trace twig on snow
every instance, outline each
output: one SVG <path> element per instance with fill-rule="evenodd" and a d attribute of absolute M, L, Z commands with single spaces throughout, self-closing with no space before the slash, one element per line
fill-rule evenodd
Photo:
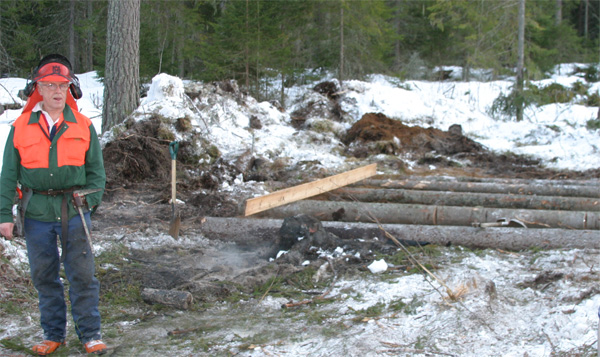
<path fill-rule="evenodd" d="M 334 267 L 332 260 L 330 258 L 326 258 L 330 267 L 334 274 L 334 278 L 328 289 L 320 295 L 312 299 L 303 300 L 298 302 L 291 302 L 283 304 L 281 308 L 287 308 L 300 306 L 310 304 L 319 301 L 325 300 L 327 295 L 332 291 L 335 284 L 337 280 L 337 273 Z"/>

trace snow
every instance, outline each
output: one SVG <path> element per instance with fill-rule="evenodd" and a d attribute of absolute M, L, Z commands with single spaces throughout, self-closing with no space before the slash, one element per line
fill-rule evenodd
<path fill-rule="evenodd" d="M 341 102 L 342 109 L 357 121 L 368 112 L 380 112 L 391 118 L 401 120 L 406 124 L 447 130 L 453 124 L 461 125 L 465 135 L 498 153 L 512 152 L 541 159 L 548 168 L 582 170 L 600 168 L 599 132 L 586 129 L 586 122 L 597 117 L 598 108 L 572 104 L 554 104 L 527 108 L 523 122 L 492 118 L 488 111 L 493 102 L 501 93 L 508 94 L 512 85 L 510 81 L 502 80 L 486 82 L 439 82 L 411 81 L 401 82 L 396 79 L 380 75 L 372 75 L 368 81 L 347 80 L 344 84 L 347 91 Z M 210 132 L 211 142 L 216 143 L 223 155 L 235 155 L 251 149 L 257 154 L 273 157 L 283 157 L 293 162 L 317 160 L 325 167 L 341 166 L 345 162 L 334 150 L 340 143 L 330 134 L 313 132 L 301 135 L 289 125 L 291 120 L 289 112 L 281 112 L 270 103 L 257 101 L 248 96 L 242 104 L 226 96 L 215 102 L 208 102 L 208 96 L 198 99 L 195 104 L 184 93 L 184 80 L 165 74 L 159 74 L 153 78 L 149 91 L 134 116 L 143 119 L 154 113 L 167 118 L 191 118 L 198 130 Z M 84 95 L 78 102 L 81 112 L 91 118 L 98 132 L 101 128 L 101 111 L 103 87 L 93 71 L 79 75 Z M 26 85 L 26 80 L 18 78 L 2 78 L 0 82 L 0 104 L 22 103 L 16 93 Z M 547 79 L 538 82 L 546 85 L 551 82 L 570 85 L 583 79 L 568 74 L 573 65 L 563 65 Z M 302 100 L 313 99 L 312 84 L 289 89 L 287 106 L 291 108 Z M 20 110 L 6 110 L 0 117 L 0 142 L 3 151 L 10 124 L 20 114 Z M 263 130 L 249 130 L 249 118 L 254 115 L 262 119 Z M 596 82 L 590 89 L 591 93 L 600 90 Z M 341 123 L 346 129 L 353 123 Z M 202 113 L 196 108 L 204 106 Z"/>
<path fill-rule="evenodd" d="M 378 273 L 384 272 L 387 270 L 388 266 L 385 260 L 381 259 L 379 260 L 374 261 L 367 267 L 370 271 L 370 272 L 375 274 Z"/>
<path fill-rule="evenodd" d="M 587 252 L 558 250 L 540 253 L 533 263 L 529 256 L 492 251 L 482 255 L 466 252 L 462 261 L 436 271 L 452 289 L 465 291 L 460 303 L 451 303 L 422 275 L 407 275 L 385 281 L 364 279 L 338 281 L 330 295 L 347 297 L 344 306 L 335 305 L 341 312 L 365 309 L 380 302 L 402 301 L 407 304 L 417 298 L 420 302 L 413 314 L 401 319 L 390 315 L 353 328 L 344 339 L 317 339 L 257 348 L 252 355 L 326 355 L 328 351 L 346 351 L 353 346 L 363 351 L 385 350 L 380 341 L 400 345 L 425 339 L 440 351 L 460 355 L 480 355 L 484 345 L 485 355 L 521 356 L 547 356 L 560 351 L 569 351 L 593 344 L 597 339 L 600 299 L 598 291 L 578 302 L 579 291 L 565 279 L 560 281 L 553 294 L 529 288 L 517 289 L 510 283 L 534 278 L 532 271 L 561 271 L 574 279 L 596 274 L 597 262 L 586 262 L 577 257 Z M 465 135 L 498 153 L 512 152 L 541 159 L 548 168 L 581 170 L 600 168 L 599 132 L 586 129 L 587 120 L 596 119 L 598 108 L 572 104 L 553 104 L 527 109 L 523 122 L 491 117 L 487 110 L 501 93 L 508 94 L 513 83 L 505 80 L 485 82 L 449 82 L 401 81 L 381 75 L 373 75 L 366 81 L 349 80 L 344 83 L 346 91 L 340 105 L 356 121 L 365 113 L 380 112 L 391 118 L 401 120 L 406 124 L 447 130 L 450 125 L 460 124 Z M 196 129 L 209 137 L 225 157 L 234 157 L 248 150 L 272 158 L 285 158 L 289 163 L 317 159 L 322 166 L 334 168 L 346 164 L 345 159 L 338 155 L 339 141 L 330 133 L 301 133 L 293 129 L 289 112 L 281 112 L 273 104 L 246 97 L 242 103 L 224 95 L 217 100 L 207 95 L 191 101 L 184 93 L 185 81 L 166 74 L 160 74 L 153 78 L 148 93 L 133 116 L 137 121 L 157 114 L 166 118 L 191 118 Z M 101 133 L 101 112 L 103 87 L 93 71 L 79 75 L 84 97 L 77 102 L 81 112 L 91 118 L 97 131 Z M 124 243 L 138 249 L 177 244 L 191 247 L 198 239 L 175 241 L 168 235 L 149 236 L 142 232 L 128 235 Z M 3 77 L 0 81 L 0 104 L 22 103 L 16 92 L 25 87 L 26 79 Z M 290 89 L 285 107 L 292 108 L 304 100 L 320 99 L 311 89 L 313 84 Z M 567 75 L 575 64 L 561 66 L 541 83 L 571 85 L 582 78 Z M 0 150 L 4 149 L 11 123 L 20 115 L 20 110 L 6 110 L 0 117 Z M 25 249 L 0 239 L 1 245 L 14 262 L 26 264 Z M 368 266 L 372 273 L 382 274 L 389 266 L 383 259 Z M 263 128 L 257 131 L 249 128 L 250 116 L 260 117 Z M 504 301 L 497 300 L 485 289 L 491 281 Z M 282 303 L 268 297 L 264 302 L 278 308 Z M 598 92 L 600 86 L 595 82 L 589 91 Z M 347 129 L 352 123 L 340 123 Z M 598 258 L 598 252 L 592 252 L 591 256 Z"/>

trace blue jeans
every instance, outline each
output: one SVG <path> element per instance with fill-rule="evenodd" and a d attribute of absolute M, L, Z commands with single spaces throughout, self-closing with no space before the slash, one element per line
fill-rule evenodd
<path fill-rule="evenodd" d="M 43 222 L 26 218 L 24 226 L 32 281 L 38 293 L 42 328 L 44 332 L 44 339 L 59 342 L 65 341 L 66 335 L 66 305 L 63 285 L 59 277 L 60 265 L 60 260 L 57 235 L 62 237 L 62 231 L 61 222 Z M 80 216 L 78 215 L 69 220 L 68 240 L 66 246 L 64 266 L 66 276 L 70 284 L 69 291 L 69 296 L 71 304 L 71 311 L 77 335 L 83 343 L 101 338 L 100 331 L 100 315 L 98 310 L 99 294 L 99 282 L 95 277 L 95 267 L 94 258 L 88 243 Z M 85 216 L 88 227 L 92 227 L 89 211 Z"/>

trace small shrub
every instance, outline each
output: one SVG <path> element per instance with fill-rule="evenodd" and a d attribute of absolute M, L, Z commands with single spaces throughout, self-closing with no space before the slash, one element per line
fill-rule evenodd
<path fill-rule="evenodd" d="M 588 105 L 596 106 L 600 101 L 600 96 L 597 94 L 588 95 L 588 91 L 590 86 L 579 81 L 577 81 L 571 89 L 558 83 L 553 83 L 541 88 L 530 83 L 526 87 L 520 96 L 514 89 L 507 95 L 502 93 L 493 101 L 492 105 L 488 111 L 490 115 L 494 116 L 515 117 L 519 103 L 523 103 L 523 108 L 533 105 L 539 106 L 556 103 L 567 103 L 571 102 L 578 96 L 587 98 L 584 102 Z"/>
<path fill-rule="evenodd" d="M 380 302 L 376 303 L 376 304 L 369 307 L 365 309 L 356 311 L 357 315 L 353 320 L 356 322 L 363 321 L 364 321 L 381 316 L 384 312 L 386 307 L 384 303 Z"/>
<path fill-rule="evenodd" d="M 537 104 L 542 105 L 554 103 L 568 103 L 574 98 L 576 93 L 572 90 L 560 84 L 556 83 L 553 83 L 544 87 L 540 90 L 540 94 L 539 99 Z"/>
<path fill-rule="evenodd" d="M 597 93 L 593 93 L 584 97 L 585 99 L 581 104 L 589 106 L 600 106 L 600 95 Z"/>
<path fill-rule="evenodd" d="M 586 128 L 589 130 L 600 130 L 600 119 L 589 119 L 586 124 Z"/>
<path fill-rule="evenodd" d="M 507 95 L 502 93 L 493 101 L 492 105 L 489 110 L 489 114 L 495 117 L 515 117 L 517 113 L 518 103 L 523 103 L 523 107 L 525 108 L 534 103 L 535 92 L 526 90 L 520 95 L 514 90 Z"/>
<path fill-rule="evenodd" d="M 422 306 L 425 303 L 421 300 L 420 300 L 414 295 L 411 300 L 407 304 L 401 299 L 392 301 L 389 306 L 390 311 L 401 312 L 407 315 L 415 315 L 418 311 L 418 307 Z"/>
<path fill-rule="evenodd" d="M 580 81 L 578 81 L 574 83 L 572 87 L 573 92 L 577 95 L 586 96 L 588 95 L 588 92 L 591 86 L 589 84 L 585 84 Z"/>
<path fill-rule="evenodd" d="M 588 82 L 597 82 L 599 81 L 599 77 L 598 68 L 594 65 L 590 65 L 583 69 L 583 71 L 584 79 Z"/>

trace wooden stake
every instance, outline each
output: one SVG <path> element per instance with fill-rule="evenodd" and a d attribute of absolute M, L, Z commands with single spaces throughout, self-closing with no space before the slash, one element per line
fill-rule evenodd
<path fill-rule="evenodd" d="M 376 174 L 376 164 L 372 164 L 312 182 L 307 183 L 278 191 L 259 197 L 250 199 L 246 201 L 245 214 L 246 217 L 255 213 L 267 210 L 271 208 L 283 205 L 330 191 L 356 182 L 372 176 Z"/>

